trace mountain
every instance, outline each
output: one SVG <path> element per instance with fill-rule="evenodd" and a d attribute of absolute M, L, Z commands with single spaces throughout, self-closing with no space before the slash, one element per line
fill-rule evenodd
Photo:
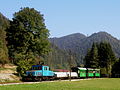
<path fill-rule="evenodd" d="M 73 34 L 62 37 L 58 38 L 50 38 L 50 42 L 51 42 L 57 46 L 61 49 L 69 49 L 74 48 L 74 45 L 75 47 L 77 43 L 81 43 L 82 39 L 86 38 L 86 36 L 82 34 L 78 33 Z"/>
<path fill-rule="evenodd" d="M 111 44 L 112 48 L 115 53 L 117 57 L 120 57 L 120 41 L 119 40 L 108 33 L 106 32 L 97 32 L 99 33 L 95 33 L 83 40 L 82 44 L 83 43 L 84 44 L 80 47 L 82 48 L 86 48 L 85 49 L 91 48 L 91 47 L 94 41 L 95 42 L 99 43 L 102 42 L 109 42 Z M 86 53 L 86 50 L 83 51 Z"/>
<path fill-rule="evenodd" d="M 58 38 L 51 38 L 49 39 L 51 43 L 55 44 L 59 49 L 64 50 L 70 50 L 74 53 L 76 54 L 77 58 L 77 62 L 76 62 L 78 65 L 83 63 L 84 62 L 83 59 L 86 54 L 88 49 L 91 48 L 91 47 L 94 41 L 95 42 L 99 43 L 102 42 L 109 42 L 111 44 L 112 48 L 115 53 L 117 57 L 120 57 L 120 42 L 119 40 L 108 33 L 106 32 L 97 32 L 99 33 L 95 33 L 88 37 L 85 36 L 85 35 L 78 33 L 73 34 Z"/>

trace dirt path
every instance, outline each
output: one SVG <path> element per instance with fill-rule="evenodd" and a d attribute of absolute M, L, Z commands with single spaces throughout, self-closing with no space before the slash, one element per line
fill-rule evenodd
<path fill-rule="evenodd" d="M 36 82 L 26 82 L 14 83 L 10 83 L 0 84 L 0 86 L 10 85 L 14 85 L 25 84 L 34 84 L 38 83 L 51 82 L 59 82 L 64 81 L 68 81 L 70 80 L 57 80 L 53 81 L 48 81 Z M 90 79 L 73 79 L 70 81 L 75 81 L 86 80 L 92 80 Z"/>

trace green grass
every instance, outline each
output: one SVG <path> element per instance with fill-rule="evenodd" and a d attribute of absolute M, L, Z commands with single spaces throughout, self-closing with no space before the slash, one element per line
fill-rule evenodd
<path fill-rule="evenodd" d="M 51 82 L 44 82 L 36 84 L 30 84 L 14 85 L 4 86 L 0 86 L 0 90 L 120 90 L 120 79 L 116 78 L 117 79 L 113 78 L 106 78 L 104 79 L 99 79 L 85 80 L 77 81 L 73 81 L 69 82 L 71 81 L 67 81 Z"/>

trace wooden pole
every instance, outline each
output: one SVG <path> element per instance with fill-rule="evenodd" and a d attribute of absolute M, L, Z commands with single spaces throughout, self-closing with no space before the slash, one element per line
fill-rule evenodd
<path fill-rule="evenodd" d="M 70 72 L 69 81 L 71 81 L 71 65 L 72 67 L 71 63 L 72 59 L 72 54 L 70 49 L 69 51 L 69 58 L 70 56 L 69 63 L 69 68 Z"/>

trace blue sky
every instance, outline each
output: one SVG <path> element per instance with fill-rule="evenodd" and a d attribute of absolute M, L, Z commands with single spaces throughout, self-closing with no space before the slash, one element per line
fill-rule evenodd
<path fill-rule="evenodd" d="M 40 11 L 43 15 L 44 13 L 45 23 L 47 27 L 50 31 L 50 37 L 59 37 L 74 33 L 82 33 L 86 35 L 90 35 L 93 33 L 95 33 L 101 31 L 105 31 L 111 34 L 117 38 L 120 39 L 120 0 L 1 0 L 0 5 L 0 12 L 7 17 L 7 18 L 12 19 L 14 13 L 19 11 L 21 7 L 29 7 L 34 8 L 38 11 Z"/>

